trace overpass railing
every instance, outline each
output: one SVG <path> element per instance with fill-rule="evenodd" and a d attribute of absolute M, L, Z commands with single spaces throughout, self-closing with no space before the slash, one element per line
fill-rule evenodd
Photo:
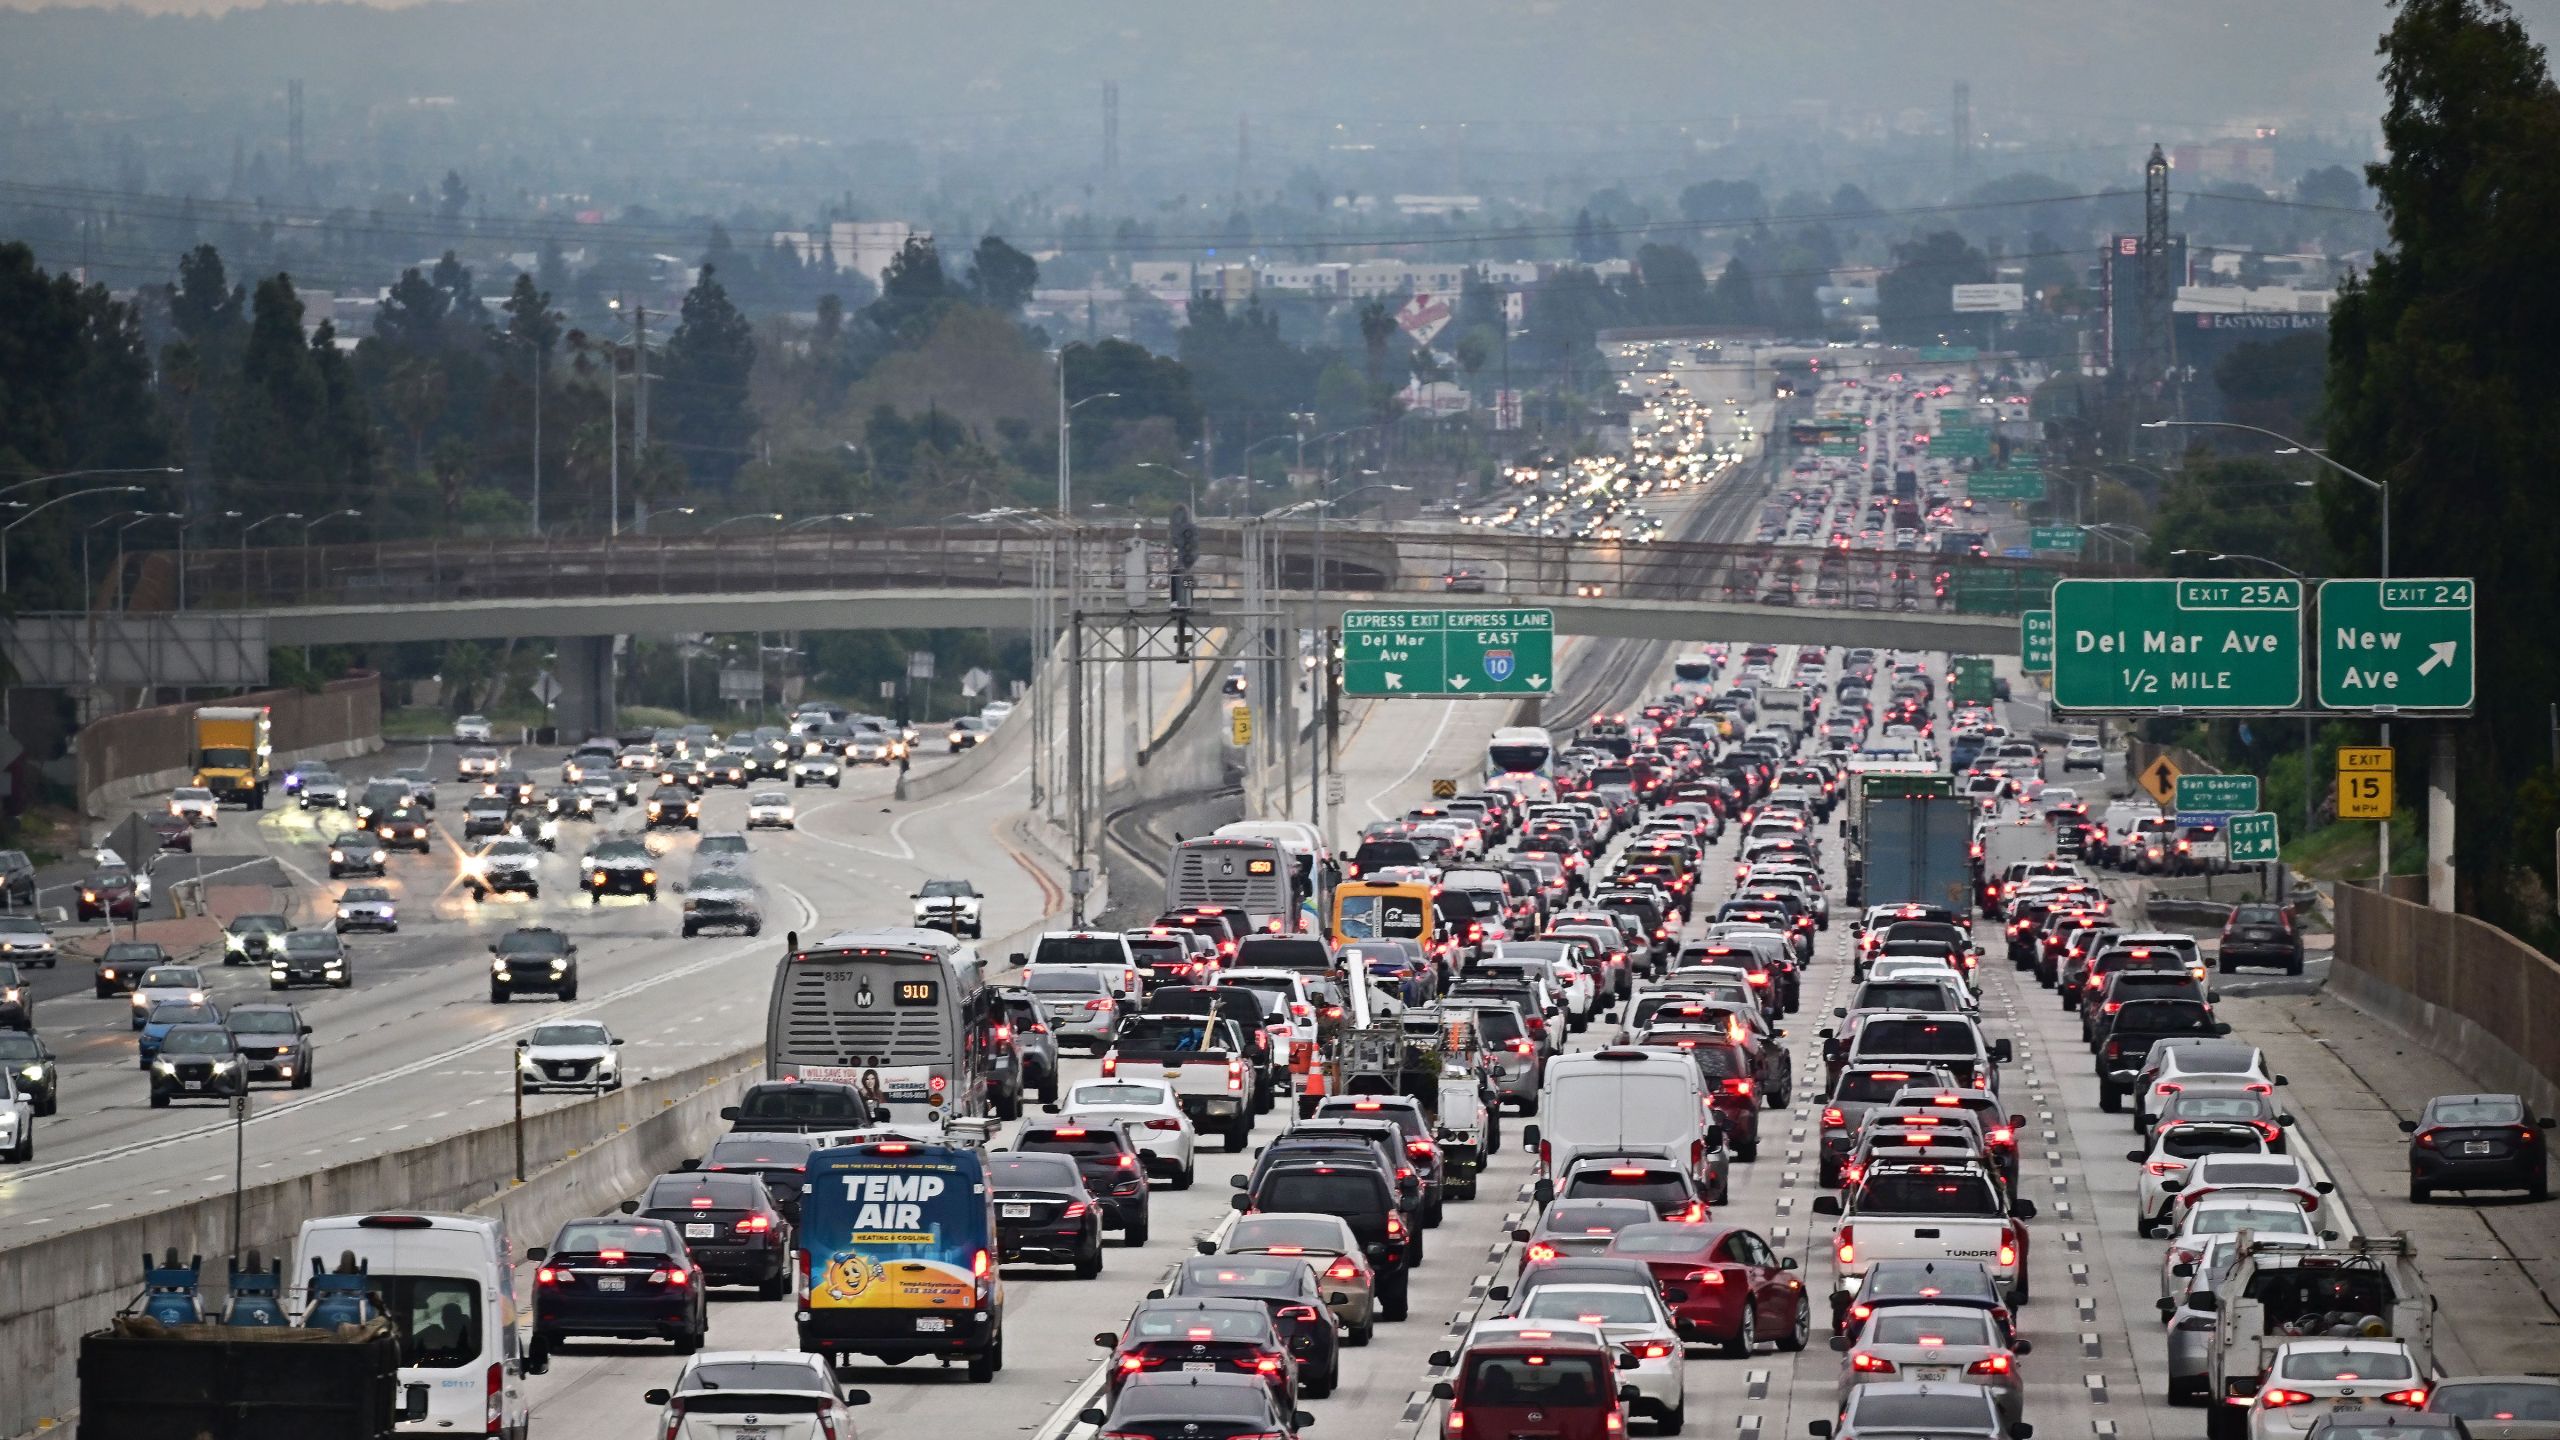
<path fill-rule="evenodd" d="M 190 550 L 182 556 L 190 608 L 277 608 L 862 590 L 1029 588 L 1042 583 L 1062 534 L 1076 543 L 1090 589 L 1119 594 L 1130 530 L 1095 527 L 1076 532 L 972 526 L 763 534 L 430 540 Z M 1697 541 L 1634 544 L 1450 530 L 1417 532 L 1363 524 L 1331 527 L 1323 539 L 1326 590 L 1363 595 L 1484 596 L 1534 603 L 1579 599 L 1734 603 L 2009 615 L 2048 603 L 2051 582 L 2064 574 L 2093 573 L 2078 563 Z M 1206 598 L 1240 592 L 1240 527 L 1204 524 L 1198 590 Z M 1270 526 L 1264 544 L 1283 592 L 1310 586 L 1318 542 L 1313 527 Z M 1150 534 L 1152 584 L 1162 584 L 1161 529 Z M 132 557 L 142 567 L 180 565 L 177 551 Z"/>

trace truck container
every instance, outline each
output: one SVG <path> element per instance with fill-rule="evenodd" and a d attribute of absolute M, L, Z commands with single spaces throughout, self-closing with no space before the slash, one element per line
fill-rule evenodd
<path fill-rule="evenodd" d="M 1848 904 L 1869 905 L 1915 902 L 1946 906 L 1968 924 L 1976 902 L 1969 854 L 1974 810 L 1967 800 L 1949 793 L 1906 793 L 1922 788 L 1904 776 L 1862 777 L 1861 787 L 1871 787 L 1859 799 L 1860 816 L 1849 847 Z"/>
<path fill-rule="evenodd" d="M 251 810 L 262 809 L 270 778 L 273 752 L 271 714 L 266 707 L 207 707 L 199 707 L 194 714 L 194 784 L 211 790 L 218 800 L 238 803 Z"/>
<path fill-rule="evenodd" d="M 381 1320 L 327 1329 L 190 1324 L 166 1325 L 142 1316 L 128 1316 L 82 1338 L 78 1360 L 79 1440 L 388 1440 L 403 1417 L 400 1342 L 391 1324 Z"/>

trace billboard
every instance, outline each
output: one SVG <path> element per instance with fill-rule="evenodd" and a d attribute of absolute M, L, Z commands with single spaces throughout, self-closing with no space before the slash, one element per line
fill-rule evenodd
<path fill-rule="evenodd" d="M 1976 313 L 1993 312 L 2014 313 L 2024 310 L 2023 285 L 2011 283 L 1981 283 L 1977 284 L 1956 284 L 1951 287 L 1952 309 L 1959 313 Z"/>

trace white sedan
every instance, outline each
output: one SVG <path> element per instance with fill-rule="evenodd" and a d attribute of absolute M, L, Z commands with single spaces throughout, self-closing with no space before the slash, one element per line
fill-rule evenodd
<path fill-rule="evenodd" d="M 593 1021 L 566 1021 L 538 1025 L 530 1036 L 517 1042 L 518 1072 L 524 1092 L 556 1090 L 605 1092 L 622 1088 L 619 1048 L 623 1042 L 601 1023 Z"/>
<path fill-rule="evenodd" d="M 202 787 L 178 787 L 172 791 L 168 804 L 170 814 L 193 825 L 213 825 L 218 823 L 218 801 L 210 789 Z"/>
<path fill-rule="evenodd" d="M 1481 1334 L 1486 1324 L 1562 1322 L 1596 1325 L 1608 1343 L 1622 1353 L 1616 1372 L 1619 1383 L 1635 1386 L 1637 1397 L 1628 1408 L 1634 1415 L 1655 1420 L 1660 1433 L 1678 1433 L 1685 1423 L 1685 1349 L 1674 1322 L 1655 1289 L 1643 1285 L 1557 1284 L 1541 1285 L 1529 1291 L 1515 1313 L 1501 1322 L 1484 1322 L 1476 1328 Z"/>
<path fill-rule="evenodd" d="M 1043 1106 L 1045 1112 L 1094 1121 L 1126 1121 L 1142 1152 L 1142 1159 L 1150 1176 L 1166 1178 L 1173 1189 L 1189 1189 L 1194 1180 L 1196 1132 L 1171 1086 L 1144 1080 L 1096 1079 L 1075 1083 L 1057 1103 Z"/>
<path fill-rule="evenodd" d="M 746 823 L 747 829 L 768 828 L 796 828 L 796 809 L 788 793 L 779 791 L 764 791 L 750 795 Z"/>
<path fill-rule="evenodd" d="M 2254 1127 L 2217 1126 L 2166 1126 L 2155 1133 L 2151 1145 L 2128 1151 L 2126 1158 L 2140 1166 L 2136 1179 L 2137 1233 L 2149 1239 L 2154 1233 L 2154 1226 L 2172 1223 L 2179 1208 L 2177 1197 L 2186 1187 L 2189 1176 L 2199 1161 L 2228 1153 L 2248 1158 L 2276 1158 Z M 2227 1148 L 2246 1143 L 2247 1149 Z"/>
<path fill-rule="evenodd" d="M 2323 1338 L 2288 1341 L 2278 1347 L 2248 1412 L 2250 1440 L 2295 1440 L 2325 1416 L 2383 1419 L 2397 1410 L 2404 1413 L 2424 1409 L 2430 1385 L 2403 1341 L 2395 1339 Z"/>

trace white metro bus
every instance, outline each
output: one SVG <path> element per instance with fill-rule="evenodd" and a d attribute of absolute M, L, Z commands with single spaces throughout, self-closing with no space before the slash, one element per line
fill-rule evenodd
<path fill-rule="evenodd" d="M 1316 826 L 1302 821 L 1276 819 L 1236 821 L 1220 826 L 1210 838 L 1268 839 L 1280 845 L 1290 860 L 1291 894 L 1296 918 L 1281 928 L 1308 934 L 1320 930 L 1331 908 L 1332 890 L 1339 877 L 1338 863 Z"/>
<path fill-rule="evenodd" d="M 769 1004 L 765 1071 L 770 1079 L 848 1083 L 857 1086 L 876 1111 L 892 1123 L 939 1125 L 962 1116 L 988 1116 L 1001 1004 L 984 983 L 983 964 L 974 944 L 937 929 L 882 928 L 843 932 L 804 946 L 794 934 L 777 968 Z"/>

